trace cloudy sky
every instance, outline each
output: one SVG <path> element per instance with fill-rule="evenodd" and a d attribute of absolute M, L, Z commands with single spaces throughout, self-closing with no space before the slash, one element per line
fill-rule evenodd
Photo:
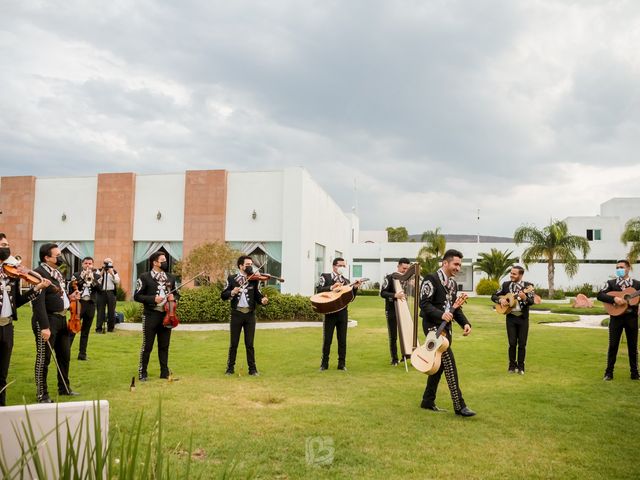
<path fill-rule="evenodd" d="M 130 171 L 145 173 L 211 168 L 249 170 L 304 166 L 346 211 L 357 204 L 363 230 L 405 225 L 413 234 L 440 226 L 444 232 L 510 235 L 522 222 L 542 226 L 552 217 L 598 214 L 599 204 L 614 196 L 640 196 L 640 3 L 636 0 L 463 0 L 171 1 L 2 0 L 0 10 L 0 175 L 90 175 L 100 172 Z"/>

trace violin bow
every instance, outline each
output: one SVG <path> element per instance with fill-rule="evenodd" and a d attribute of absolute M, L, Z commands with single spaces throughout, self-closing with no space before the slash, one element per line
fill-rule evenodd
<path fill-rule="evenodd" d="M 49 347 L 51 354 L 51 358 L 53 359 L 63 384 L 68 395 L 71 393 L 69 388 L 66 382 L 65 381 L 60 368 L 54 351 L 48 339 L 47 338 L 46 343 Z"/>
<path fill-rule="evenodd" d="M 205 271 L 202 271 L 186 281 L 181 283 L 181 284 L 173 289 L 166 294 L 168 295 L 174 293 L 180 289 L 187 284 L 193 281 L 197 278 L 201 276 L 204 276 Z"/>

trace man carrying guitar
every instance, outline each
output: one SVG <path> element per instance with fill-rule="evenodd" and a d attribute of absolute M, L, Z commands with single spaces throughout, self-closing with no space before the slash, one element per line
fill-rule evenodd
<path fill-rule="evenodd" d="M 508 351 L 509 361 L 508 372 L 524 375 L 525 371 L 525 364 L 526 346 L 529 328 L 529 306 L 534 303 L 534 298 L 533 285 L 522 280 L 524 273 L 524 268 L 517 265 L 511 268 L 510 275 L 510 281 L 504 282 L 499 290 L 491 296 L 493 302 L 503 306 L 507 306 L 509 302 L 505 297 L 509 294 L 513 295 L 516 299 L 515 306 L 506 316 L 506 325 L 509 347 Z M 517 350 L 517 363 L 516 360 L 516 348 Z"/>
<path fill-rule="evenodd" d="M 338 342 L 338 370 L 346 371 L 346 343 L 348 323 L 348 306 L 341 310 L 325 315 L 325 319 L 323 323 L 323 343 L 320 370 L 323 371 L 328 369 L 330 352 L 333 338 L 333 333 L 335 328 Z M 333 260 L 331 273 L 322 273 L 319 279 L 316 289 L 316 293 L 332 291 L 350 283 L 346 276 L 348 272 L 344 258 L 338 257 Z M 360 285 L 359 280 L 354 284 L 353 291 L 353 295 L 357 295 L 357 289 Z"/>
<path fill-rule="evenodd" d="M 612 295 L 616 292 L 621 292 L 626 289 L 631 288 L 637 291 L 640 290 L 640 281 L 629 278 L 630 264 L 627 260 L 619 260 L 616 265 L 616 279 L 608 280 L 596 298 L 604 303 L 613 304 L 622 306 L 626 304 L 628 308 L 620 315 L 610 316 L 609 327 L 609 344 L 607 358 L 607 364 L 603 380 L 608 381 L 613 380 L 613 372 L 622 333 L 624 329 L 627 340 L 631 380 L 640 380 L 638 368 L 638 305 L 628 305 L 624 297 Z"/>
<path fill-rule="evenodd" d="M 437 330 L 442 321 L 449 322 L 444 331 L 450 344 L 452 335 L 450 323 L 454 319 L 463 329 L 463 337 L 471 334 L 471 325 L 460 308 L 450 311 L 457 298 L 457 284 L 454 278 L 461 269 L 463 256 L 461 252 L 451 249 L 445 252 L 440 269 L 436 272 L 425 276 L 422 284 L 420 296 L 420 315 L 423 319 L 423 329 L 426 335 L 433 330 Z M 477 414 L 467 407 L 458 384 L 458 374 L 454 356 L 451 347 L 442 353 L 442 359 L 440 369 L 428 378 L 421 405 L 422 408 L 438 412 L 445 411 L 436 406 L 435 402 L 438 385 L 443 372 L 444 372 L 453 402 L 455 414 L 468 418 Z"/>

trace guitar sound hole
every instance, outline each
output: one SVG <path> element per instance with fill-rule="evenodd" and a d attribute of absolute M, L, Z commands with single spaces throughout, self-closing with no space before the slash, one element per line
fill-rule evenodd
<path fill-rule="evenodd" d="M 432 350 L 435 346 L 435 342 L 433 341 L 429 341 L 427 344 L 427 348 L 428 350 Z"/>

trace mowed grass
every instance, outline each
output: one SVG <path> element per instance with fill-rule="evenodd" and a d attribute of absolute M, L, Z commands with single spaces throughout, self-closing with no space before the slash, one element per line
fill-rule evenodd
<path fill-rule="evenodd" d="M 260 378 L 247 377 L 243 344 L 239 350 L 236 377 L 224 376 L 229 337 L 227 332 L 173 332 L 169 363 L 179 381 L 161 381 L 155 348 L 149 366 L 150 380 L 130 393 L 129 384 L 137 369 L 141 333 L 123 332 L 89 337 L 88 362 L 76 361 L 78 342 L 74 342 L 70 375 L 73 388 L 82 393 L 81 400 L 106 399 L 110 402 L 110 428 L 130 429 L 135 415 L 144 409 L 148 431 L 162 397 L 164 450 L 178 470 L 185 461 L 185 452 L 192 437 L 193 448 L 204 450 L 191 469 L 205 478 L 218 478 L 231 462 L 237 465 L 236 473 L 264 478 L 472 478 L 639 478 L 638 437 L 640 430 L 640 382 L 630 381 L 626 345 L 623 339 L 613 383 L 601 381 L 606 359 L 607 330 L 555 328 L 531 322 L 525 377 L 507 374 L 507 343 L 503 317 L 492 312 L 489 303 L 474 300 L 464 308 L 473 325 L 472 335 L 463 338 L 457 325 L 453 342 L 464 398 L 479 415 L 468 420 L 454 415 L 444 375 L 436 403 L 449 412 L 438 414 L 418 408 L 427 377 L 414 370 L 389 366 L 387 331 L 381 298 L 361 296 L 350 306 L 350 317 L 359 323 L 348 331 L 347 372 L 336 371 L 337 354 L 334 340 L 330 371 L 319 372 L 322 329 L 257 330 L 255 345 Z M 28 307 L 22 307 L 16 327 L 16 344 L 12 359 L 8 403 L 17 404 L 34 401 L 33 369 L 34 343 Z M 322 452 L 314 450 L 316 457 L 306 455 L 306 444 L 317 445 L 333 448 L 332 460 L 327 466 L 314 463 Z M 55 367 L 52 362 L 49 377 L 50 392 L 56 392 Z M 563 320 L 564 316 L 544 315 L 544 322 Z"/>

